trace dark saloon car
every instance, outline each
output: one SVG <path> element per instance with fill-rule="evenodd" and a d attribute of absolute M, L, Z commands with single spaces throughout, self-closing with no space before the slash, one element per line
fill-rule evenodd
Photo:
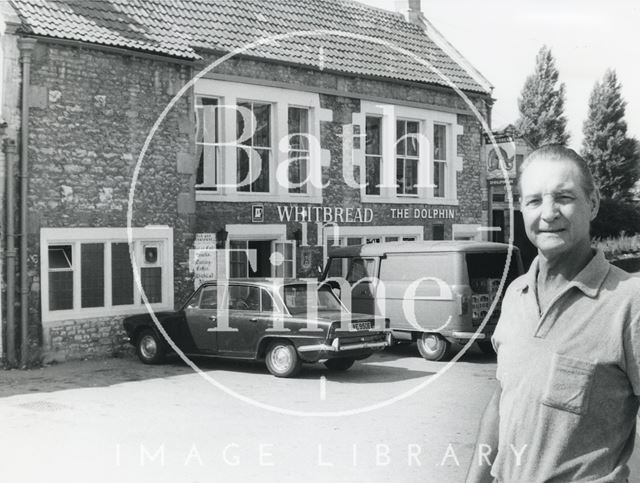
<path fill-rule="evenodd" d="M 352 366 L 355 360 L 363 359 L 390 344 L 390 334 L 387 329 L 388 321 L 368 315 L 349 313 L 328 286 L 313 281 L 299 280 L 245 279 L 220 282 L 209 282 L 199 287 L 178 311 L 157 313 L 156 317 L 170 338 L 181 351 L 188 355 L 211 356 L 240 359 L 265 360 L 268 370 L 277 377 L 291 377 L 299 371 L 302 363 L 313 363 L 323 359 L 327 368 L 334 370 L 345 370 Z M 125 318 L 123 324 L 129 338 L 142 362 L 149 364 L 160 363 L 171 348 L 148 313 Z"/>

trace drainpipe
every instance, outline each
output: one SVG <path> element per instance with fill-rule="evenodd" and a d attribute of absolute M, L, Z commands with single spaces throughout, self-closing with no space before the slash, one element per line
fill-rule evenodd
<path fill-rule="evenodd" d="M 20 251 L 21 299 L 20 303 L 21 309 L 21 342 L 20 363 L 22 368 L 26 368 L 28 361 L 28 293 L 29 295 L 27 266 L 28 256 L 28 189 L 29 185 L 28 170 L 28 128 L 30 75 L 31 57 L 36 43 L 36 39 L 20 38 L 18 44 L 21 53 L 22 75 L 21 145 L 21 171 L 20 175 L 21 181 L 20 212 L 21 240 Z"/>
<path fill-rule="evenodd" d="M 15 289 L 16 265 L 15 260 L 16 256 L 15 241 L 14 210 L 15 199 L 14 188 L 14 165 L 17 153 L 16 141 L 12 139 L 4 139 L 4 146 L 6 169 L 6 230 L 7 236 L 5 257 L 6 257 L 7 284 L 6 289 L 6 307 L 7 331 L 6 335 L 7 349 L 7 363 L 9 367 L 15 367 L 16 363 L 15 328 Z"/>

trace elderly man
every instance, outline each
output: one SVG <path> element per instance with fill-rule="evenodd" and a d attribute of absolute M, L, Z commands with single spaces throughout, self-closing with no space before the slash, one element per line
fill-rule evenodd
<path fill-rule="evenodd" d="M 468 473 L 467 482 L 535 483 L 540 482 L 626 482 L 629 474 L 627 463 L 633 449 L 640 388 L 640 281 L 608 263 L 602 253 L 591 249 L 589 226 L 599 210 L 599 195 L 585 161 L 572 150 L 551 144 L 534 151 L 523 163 L 520 176 L 521 208 L 528 237 L 539 251 L 527 274 L 517 279 L 508 287 L 503 301 L 501 316 L 492 341 L 498 355 L 497 374 L 499 385 L 482 418 L 475 454 Z"/>

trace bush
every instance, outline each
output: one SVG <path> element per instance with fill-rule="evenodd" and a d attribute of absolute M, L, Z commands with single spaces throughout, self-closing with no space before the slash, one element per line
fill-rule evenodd
<path fill-rule="evenodd" d="M 603 251 L 607 259 L 611 260 L 615 260 L 627 255 L 640 253 L 640 235 L 630 236 L 623 235 L 617 238 L 609 238 L 601 240 L 599 239 L 593 241 L 592 246 Z"/>
<path fill-rule="evenodd" d="M 598 239 L 611 238 L 617 238 L 624 234 L 633 235 L 640 233 L 640 212 L 637 205 L 609 199 L 602 199 L 600 205 L 600 209 L 596 218 L 592 223 L 591 228 L 591 236 Z"/>

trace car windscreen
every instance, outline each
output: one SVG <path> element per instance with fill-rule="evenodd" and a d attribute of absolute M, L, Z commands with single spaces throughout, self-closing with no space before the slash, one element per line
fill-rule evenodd
<path fill-rule="evenodd" d="M 332 311 L 340 311 L 344 309 L 340 302 L 328 286 L 323 286 L 299 284 L 293 284 L 289 285 L 284 285 L 281 289 L 282 293 L 282 297 L 287 308 L 292 315 L 297 315 L 307 313 L 313 307 L 317 312 Z"/>

